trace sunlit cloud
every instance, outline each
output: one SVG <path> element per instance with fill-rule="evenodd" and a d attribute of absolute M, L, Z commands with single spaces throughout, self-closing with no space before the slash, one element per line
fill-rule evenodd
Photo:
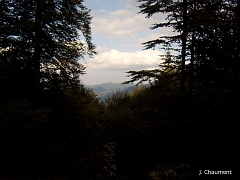
<path fill-rule="evenodd" d="M 103 36 L 117 37 L 119 38 L 123 37 L 125 38 L 131 36 L 143 26 L 146 21 L 143 15 L 135 15 L 133 16 L 131 12 L 127 10 L 120 10 L 112 12 L 107 12 L 103 10 L 100 11 L 95 13 L 93 20 L 92 26 L 93 32 L 94 33 L 98 35 Z"/>
<path fill-rule="evenodd" d="M 148 31 L 151 26 L 155 23 L 161 21 L 159 22 L 163 22 L 165 18 L 164 16 L 154 16 L 150 19 L 146 19 L 144 14 L 138 14 L 138 10 L 136 7 L 130 6 L 130 8 L 124 9 L 120 9 L 116 11 L 110 12 L 108 12 L 102 9 L 103 10 L 95 11 L 93 13 L 93 17 L 94 15 L 92 26 L 93 31 L 96 35 L 114 37 L 120 38 L 133 37 L 140 31 Z"/>
<path fill-rule="evenodd" d="M 100 53 L 93 58 L 89 59 L 85 64 L 88 68 L 86 69 L 96 69 L 100 70 L 104 69 L 108 70 L 119 69 L 135 69 L 144 68 L 157 67 L 157 66 L 160 62 L 160 56 L 158 56 L 163 54 L 163 53 L 157 50 L 136 51 L 134 52 L 119 52 L 118 50 L 112 49 L 111 50 L 106 52 Z"/>
<path fill-rule="evenodd" d="M 93 6 L 94 10 L 90 13 L 93 17 L 91 26 L 92 30 L 93 38 L 97 47 L 96 50 L 99 53 L 93 58 L 89 58 L 85 59 L 84 64 L 87 68 L 86 69 L 87 74 L 83 76 L 84 82 L 89 84 L 105 82 L 122 82 L 127 80 L 126 75 L 127 76 L 126 72 L 133 70 L 134 71 L 156 69 L 161 62 L 161 56 L 165 51 L 156 46 L 155 50 L 141 50 L 145 47 L 141 43 L 157 39 L 162 36 L 170 36 L 174 34 L 170 28 L 161 28 L 153 30 L 149 29 L 156 23 L 166 22 L 166 15 L 158 14 L 153 15 L 151 18 L 146 18 L 146 14 L 137 13 L 141 10 L 137 7 L 142 4 L 134 0 L 122 0 L 117 2 L 114 0 L 99 0 L 89 0 L 88 3 L 94 1 L 98 3 Z M 100 8 L 96 8 L 97 4 Z"/>
<path fill-rule="evenodd" d="M 96 49 L 97 52 L 100 53 L 107 52 L 111 50 L 112 49 L 104 46 L 97 46 Z"/>
<path fill-rule="evenodd" d="M 125 2 L 124 9 L 120 9 L 115 11 L 109 12 L 103 9 L 93 12 L 93 16 L 94 16 L 92 24 L 92 30 L 94 35 L 100 37 L 116 38 L 120 39 L 124 39 L 125 43 L 121 46 L 133 46 L 141 48 L 141 44 L 148 41 L 156 39 L 162 36 L 168 36 L 175 35 L 170 28 L 161 28 L 154 30 L 148 29 L 155 23 L 166 22 L 166 16 L 160 14 L 154 15 L 150 18 L 146 18 L 146 15 L 138 13 L 141 10 L 136 6 L 140 4 L 131 0 L 127 0 L 123 2 Z"/>

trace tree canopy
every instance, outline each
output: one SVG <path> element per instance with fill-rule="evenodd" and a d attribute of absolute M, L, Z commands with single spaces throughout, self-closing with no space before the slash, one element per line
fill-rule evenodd
<path fill-rule="evenodd" d="M 82 147 L 85 138 L 91 141 L 89 133 L 93 130 L 92 126 L 95 122 L 90 122 L 93 117 L 88 117 L 86 112 L 95 110 L 87 107 L 97 102 L 97 99 L 93 92 L 82 84 L 79 76 L 84 73 L 85 67 L 79 62 L 86 55 L 92 56 L 96 55 L 95 46 L 92 42 L 91 27 L 91 19 L 90 10 L 84 6 L 82 0 L 4 0 L 0 2 L 0 87 L 0 115 L 1 147 L 0 151 L 1 166 L 0 177 L 4 174 L 11 177 L 11 174 L 17 174 L 12 176 L 13 179 L 47 179 L 55 176 L 60 177 L 66 176 L 73 178 L 76 174 L 70 175 L 78 165 L 81 170 L 86 162 L 74 162 L 75 158 L 87 156 Z M 89 123 L 84 119 L 88 118 Z"/>
<path fill-rule="evenodd" d="M 23 88 L 22 92 L 25 91 L 35 93 L 36 88 L 40 88 L 39 84 L 42 85 L 41 89 L 45 89 L 55 85 L 53 81 L 64 79 L 65 83 L 69 83 L 68 81 L 73 78 L 79 77 L 79 75 L 83 73 L 85 68 L 78 61 L 83 58 L 85 54 L 92 56 L 96 54 L 94 45 L 91 41 L 91 30 L 90 26 L 91 20 L 90 11 L 82 4 L 83 0 L 70 0 L 64 1 L 58 0 L 44 1 L 40 0 L 14 1 L 4 0 L 0 2 L 1 11 L 0 26 L 1 38 L 0 37 L 1 56 L 2 79 L 11 74 L 13 83 L 17 83 L 19 86 L 18 91 Z M 33 87 L 21 87 L 21 84 L 30 85 Z M 8 81 L 4 81 L 6 87 Z M 5 93 L 9 91 L 9 89 L 5 91 Z"/>
<path fill-rule="evenodd" d="M 231 170 L 234 174 L 239 150 L 237 141 L 239 136 L 236 123 L 240 117 L 239 95 L 240 71 L 239 48 L 240 0 L 213 1 L 199 0 L 184 0 L 180 1 L 168 0 L 141 0 L 140 11 L 148 18 L 157 13 L 167 13 L 166 22 L 156 22 L 151 29 L 169 27 L 178 34 L 171 36 L 165 36 L 143 43 L 146 49 L 159 47 L 165 49 L 165 55 L 160 56 L 162 62 L 153 70 L 129 71 L 130 80 L 124 83 L 132 83 L 136 81 L 140 84 L 145 81 L 150 84 L 136 87 L 132 93 L 118 92 L 107 98 L 104 102 L 100 102 L 96 94 L 82 83 L 79 76 L 85 72 L 85 67 L 78 61 L 86 55 L 92 56 L 96 54 L 94 45 L 91 38 L 91 19 L 90 10 L 84 6 L 82 0 L 1 0 L 0 5 L 0 147 L 0 179 L 23 180 L 41 179 L 58 180 L 72 179 L 89 180 L 95 179 L 100 180 L 110 179 L 114 180 L 179 179 L 187 180 L 199 178 L 199 169 L 222 170 Z M 227 175 L 227 179 L 231 179 L 232 175 Z"/>
<path fill-rule="evenodd" d="M 238 47 L 239 40 L 238 36 L 239 32 L 239 1 L 235 0 L 225 1 L 200 1 L 196 0 L 190 1 L 185 0 L 181 1 L 160 1 L 138 0 L 142 3 L 139 7 L 140 9 L 140 13 L 146 14 L 146 18 L 151 18 L 152 14 L 161 13 L 167 15 L 166 22 L 157 22 L 149 29 L 154 29 L 164 27 L 169 27 L 178 34 L 171 36 L 163 36 L 153 40 L 143 43 L 145 49 L 148 49 L 158 47 L 165 49 L 169 49 L 178 53 L 177 56 L 173 57 L 175 70 L 178 72 L 177 76 L 181 81 L 181 93 L 186 94 L 190 94 L 199 89 L 199 85 L 203 88 L 210 88 L 211 84 L 206 82 L 206 79 L 212 78 L 211 82 L 220 86 L 231 86 L 237 87 L 239 75 L 237 75 L 240 69 L 239 62 L 239 52 Z M 128 71 L 129 75 L 133 77 L 132 81 L 136 80 L 134 78 L 136 74 L 141 74 L 141 72 Z M 148 71 L 149 74 L 159 74 L 154 70 L 152 71 Z M 146 72 L 143 70 L 142 74 Z"/>

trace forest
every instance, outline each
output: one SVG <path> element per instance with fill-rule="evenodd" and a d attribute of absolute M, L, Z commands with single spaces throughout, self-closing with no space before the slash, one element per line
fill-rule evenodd
<path fill-rule="evenodd" d="M 238 176 L 236 167 L 239 163 L 239 146 L 237 142 L 239 132 L 237 124 L 240 117 L 240 0 L 140 0 L 139 12 L 149 18 L 155 14 L 167 14 L 166 23 L 156 22 L 150 29 L 155 29 L 170 26 L 177 35 L 160 37 L 143 43 L 144 49 L 162 48 L 166 54 L 162 57 L 164 61 L 155 70 L 127 71 L 129 79 L 125 84 L 134 83 L 139 84 L 132 93 L 117 92 L 101 103 L 96 94 L 82 83 L 81 76 L 87 72 L 86 67 L 78 62 L 86 56 L 92 57 L 97 54 L 95 45 L 92 41 L 91 20 L 91 10 L 84 6 L 82 0 L 0 0 L 0 169 L 0 179 L 15 180 L 141 180 L 231 179 Z M 200 170 L 215 173 L 198 175 Z M 229 174 L 217 174 L 217 171 L 227 171 Z M 150 83 L 149 87 L 140 84 L 144 82 Z"/>

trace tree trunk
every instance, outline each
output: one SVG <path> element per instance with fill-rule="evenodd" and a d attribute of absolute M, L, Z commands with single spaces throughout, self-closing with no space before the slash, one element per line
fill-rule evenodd
<path fill-rule="evenodd" d="M 193 76 L 194 60 L 194 54 L 195 38 L 195 34 L 196 28 L 195 30 L 196 22 L 194 18 L 193 23 L 192 37 L 191 41 L 192 41 L 191 49 L 191 53 L 190 68 L 190 77 L 189 90 L 189 94 L 192 95 L 193 85 Z M 193 12 L 196 12 L 196 1 L 194 0 L 193 8 Z"/>
<path fill-rule="evenodd" d="M 36 3 L 35 23 L 35 33 L 34 42 L 35 40 L 34 47 L 34 61 L 33 59 L 34 67 L 34 93 L 38 94 L 40 86 L 39 87 L 40 81 L 40 68 L 41 50 L 41 37 L 42 25 L 41 27 L 42 19 L 42 2 L 41 0 L 37 0 Z"/>
<path fill-rule="evenodd" d="M 182 76 L 181 79 L 181 93 L 184 94 L 185 92 L 185 63 L 186 59 L 185 61 L 186 55 L 186 48 L 187 32 L 186 24 L 187 8 L 187 0 L 183 0 L 183 22 L 182 20 L 183 25 L 182 40 L 182 54 L 181 71 Z"/>
<path fill-rule="evenodd" d="M 240 0 L 238 0 L 237 5 L 237 28 L 236 26 L 237 30 L 237 41 L 236 39 L 237 43 L 236 50 L 236 55 L 235 59 L 236 63 L 235 68 L 236 68 L 235 72 L 237 77 L 237 83 L 238 83 L 240 76 Z"/>

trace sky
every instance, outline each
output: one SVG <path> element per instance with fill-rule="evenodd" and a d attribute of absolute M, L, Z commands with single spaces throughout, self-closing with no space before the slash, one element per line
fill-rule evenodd
<path fill-rule="evenodd" d="M 98 84 L 108 82 L 117 82 L 121 83 L 130 79 L 130 77 L 126 77 L 128 71 L 135 71 L 151 69 L 156 69 L 161 61 L 159 55 L 167 53 L 157 47 L 155 50 L 144 50 L 142 43 L 159 38 L 161 36 L 174 34 L 171 29 L 163 28 L 154 30 L 150 30 L 151 24 L 163 22 L 165 21 L 165 15 L 157 14 L 149 18 L 145 18 L 146 14 L 137 13 L 141 10 L 137 6 L 141 5 L 135 0 L 85 0 L 84 5 L 91 10 L 92 21 L 91 25 L 92 31 L 92 41 L 96 46 L 96 51 L 99 53 L 92 58 L 87 57 L 79 63 L 86 65 L 86 74 L 80 77 L 85 85 L 93 84 Z"/>

